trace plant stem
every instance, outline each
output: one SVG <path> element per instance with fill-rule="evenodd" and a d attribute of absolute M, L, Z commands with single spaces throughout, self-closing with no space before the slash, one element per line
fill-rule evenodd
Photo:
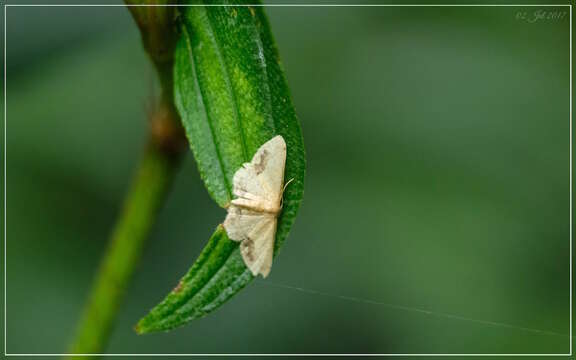
<path fill-rule="evenodd" d="M 74 340 L 70 348 L 70 353 L 79 354 L 93 354 L 102 352 L 106 343 L 127 286 L 138 262 L 144 242 L 151 230 L 157 213 L 162 204 L 177 170 L 184 147 L 178 123 L 173 118 L 177 114 L 169 104 L 165 104 L 152 120 L 151 135 L 142 157 L 126 198 L 122 212 L 113 230 L 109 244 L 98 272 Z"/>
<path fill-rule="evenodd" d="M 163 203 L 187 146 L 180 119 L 173 102 L 173 57 L 177 36 L 175 29 L 175 15 L 173 7 L 161 7 L 134 6 L 129 8 L 140 30 L 144 47 L 157 71 L 162 91 L 158 107 L 151 117 L 149 139 L 124 202 L 124 206 L 111 235 L 108 246 L 94 282 L 74 339 L 69 349 L 71 354 L 93 354 L 102 353 L 108 339 L 125 292 L 140 257 L 144 242 L 148 236 L 153 225 L 157 212 Z M 125 0 L 128 5 L 167 4 L 169 0 Z"/>

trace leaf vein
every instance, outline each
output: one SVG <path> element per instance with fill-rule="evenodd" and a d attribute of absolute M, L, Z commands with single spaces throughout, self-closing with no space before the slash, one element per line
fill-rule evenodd
<path fill-rule="evenodd" d="M 224 182 L 229 199 L 232 199 L 232 191 L 231 186 L 226 175 L 226 171 L 222 155 L 220 152 L 213 125 L 203 93 L 200 85 L 198 79 L 198 75 L 196 70 L 197 66 L 197 62 L 193 51 L 190 42 L 190 34 L 186 26 L 183 26 L 186 37 L 186 42 L 189 54 L 190 54 L 191 66 L 195 81 L 195 85 L 197 88 L 200 99 L 204 108 L 205 118 L 209 128 L 211 137 L 215 150 L 216 156 L 222 172 Z"/>
<path fill-rule="evenodd" d="M 268 110 L 267 115 L 268 113 L 273 123 L 274 133 L 277 129 L 276 119 L 273 113 L 272 97 L 271 90 L 269 82 L 270 81 L 267 68 L 268 64 L 268 59 L 265 53 L 265 50 L 259 28 L 259 23 L 255 26 L 256 33 L 255 38 L 259 53 L 259 57 L 262 63 L 261 65 L 265 80 L 263 86 L 265 90 L 266 96 L 266 102 Z"/>
<path fill-rule="evenodd" d="M 215 48 L 217 56 L 222 67 L 227 88 L 231 99 L 233 103 L 234 112 L 236 121 L 239 129 L 239 133 L 242 146 L 243 156 L 245 162 L 249 162 L 250 160 L 248 153 L 248 149 L 241 118 L 240 113 L 238 107 L 238 101 L 234 90 L 230 80 L 230 74 L 227 61 L 226 60 L 222 53 L 222 50 L 219 43 L 218 35 L 214 32 L 212 23 L 209 14 L 206 14 L 207 24 L 206 31 L 209 32 Z"/>

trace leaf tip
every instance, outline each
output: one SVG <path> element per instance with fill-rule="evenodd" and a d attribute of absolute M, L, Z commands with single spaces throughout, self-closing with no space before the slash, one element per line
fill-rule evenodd
<path fill-rule="evenodd" d="M 138 322 L 133 328 L 135 332 L 139 335 L 142 335 L 154 332 L 159 330 L 156 325 L 158 324 L 149 317 L 151 316 L 146 316 L 142 318 L 138 321 Z"/>
<path fill-rule="evenodd" d="M 139 335 L 142 335 L 143 333 L 140 326 L 140 322 L 136 324 L 133 328 L 135 332 Z"/>

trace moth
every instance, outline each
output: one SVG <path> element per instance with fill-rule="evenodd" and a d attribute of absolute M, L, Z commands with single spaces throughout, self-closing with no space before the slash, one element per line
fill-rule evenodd
<path fill-rule="evenodd" d="M 282 196 L 284 188 L 284 175 L 286 156 L 286 144 L 283 137 L 278 135 L 263 144 L 257 151 L 250 162 L 243 164 L 235 173 L 233 179 L 233 195 L 237 197 L 231 201 L 227 209 L 228 212 L 223 225 L 230 239 L 240 242 L 240 249 L 243 260 L 254 276 L 261 274 L 264 278 L 269 274 L 271 268 L 276 234 L 277 220 L 282 208 Z"/>

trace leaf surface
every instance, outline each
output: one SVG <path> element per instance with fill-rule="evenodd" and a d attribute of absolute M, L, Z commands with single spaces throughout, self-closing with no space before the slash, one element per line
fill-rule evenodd
<path fill-rule="evenodd" d="M 175 56 L 175 100 L 202 178 L 212 198 L 223 208 L 232 200 L 232 180 L 234 174 L 242 164 L 249 161 L 260 146 L 275 135 L 282 135 L 287 143 L 287 154 L 285 180 L 294 179 L 284 192 L 283 210 L 279 217 L 275 246 L 275 257 L 292 226 L 302 199 L 305 170 L 305 152 L 299 123 L 294 110 L 278 54 L 263 7 L 243 6 L 231 3 L 227 6 L 208 7 L 198 6 L 180 8 L 181 34 Z M 173 291 L 138 323 L 136 330 L 140 333 L 168 330 L 182 325 L 189 321 L 203 316 L 216 309 L 249 283 L 254 278 L 244 264 L 237 243 L 228 238 L 223 227 L 219 225 L 198 258 Z"/>

